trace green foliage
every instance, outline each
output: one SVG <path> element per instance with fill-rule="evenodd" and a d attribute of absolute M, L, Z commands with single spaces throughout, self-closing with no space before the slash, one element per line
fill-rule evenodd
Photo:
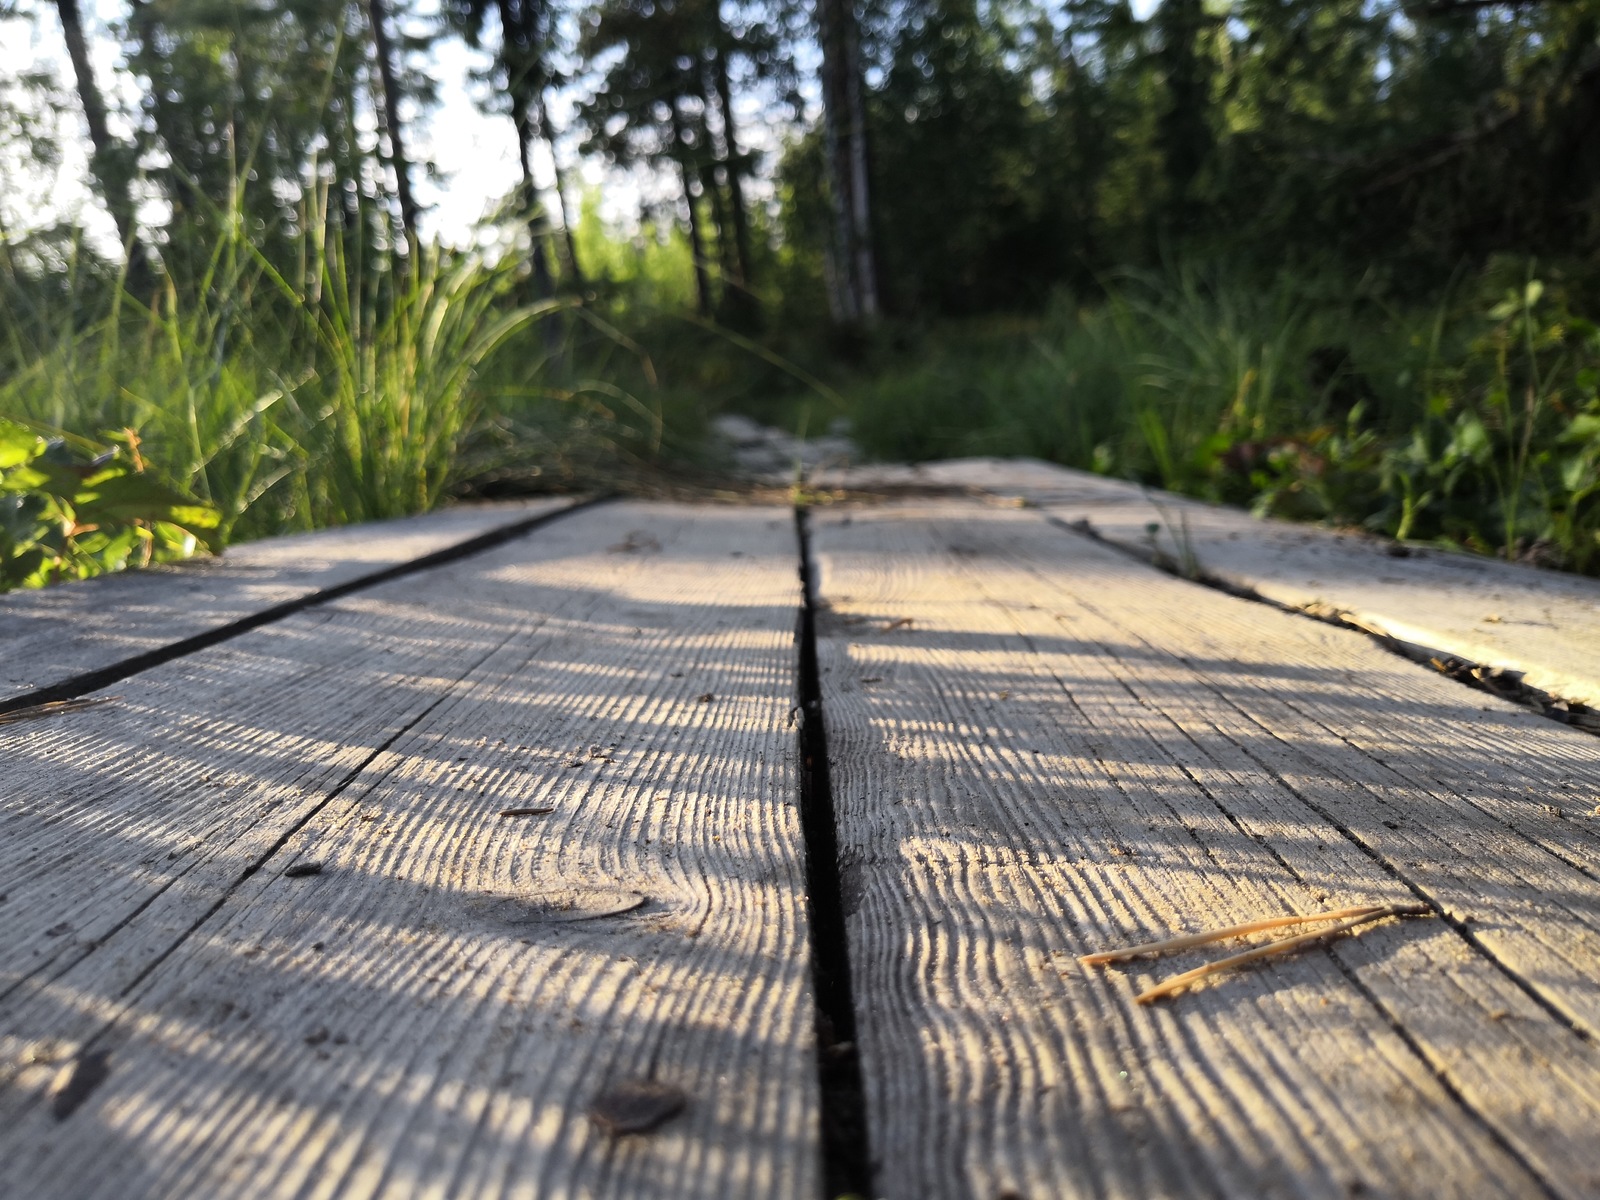
<path fill-rule="evenodd" d="M 1600 330 L 1570 312 L 1565 290 L 1527 275 L 1511 285 L 1508 265 L 1497 265 L 1453 303 L 1410 310 L 1384 306 L 1358 287 L 1288 275 L 1265 287 L 1216 270 L 1124 274 L 1097 303 L 1059 305 L 1044 319 L 967 323 L 912 337 L 856 379 L 836 379 L 843 405 L 806 405 L 811 428 L 843 416 L 869 454 L 915 460 L 966 454 L 1030 455 L 1294 519 L 1319 520 L 1600 575 Z"/>
<path fill-rule="evenodd" d="M 243 215 L 254 241 L 277 262 L 288 262 L 302 233 L 305 194 L 333 182 L 344 210 L 343 236 L 382 248 L 394 237 L 393 214 L 385 201 L 385 167 L 371 111 L 377 84 L 363 7 L 343 0 L 290 0 L 245 4 L 214 0 L 148 0 L 131 6 L 123 33 L 129 66 L 139 80 L 144 120 L 138 131 L 139 149 L 158 148 L 152 174 L 172 212 L 170 223 L 179 236 L 169 238 L 161 254 L 180 276 L 198 272 L 233 214 Z M 400 85 L 410 100 L 425 109 L 434 99 L 431 79 L 401 63 Z M 402 38 L 401 50 L 419 49 L 414 38 Z"/>
<path fill-rule="evenodd" d="M 1589 132 L 1600 109 L 1600 0 L 1515 5 L 1374 3 L 1362 0 L 1163 0 L 1139 19 L 1125 0 L 1073 0 L 1061 6 L 975 5 L 969 0 L 941 0 L 927 5 L 863 6 L 865 66 L 884 290 L 902 316 L 923 318 L 1033 309 L 1057 286 L 1087 289 L 1103 273 L 1172 261 L 1221 258 L 1268 275 L 1284 267 L 1358 277 L 1377 265 L 1386 288 L 1410 301 L 1436 294 L 1463 263 L 1474 270 L 1504 252 L 1593 263 L 1600 248 L 1600 155 Z M 786 230 L 817 255 L 831 246 L 824 194 L 798 187 L 783 191 Z M 810 138 L 795 138 L 785 158 L 821 157 Z M 814 177 L 815 169 L 799 161 L 780 165 L 779 179 Z"/>
<path fill-rule="evenodd" d="M 692 310 L 695 301 L 692 253 L 684 232 L 675 224 L 644 223 L 632 237 L 607 228 L 601 216 L 599 190 L 591 189 L 584 194 L 575 233 L 579 256 L 594 286 L 602 290 L 607 311 L 622 319 L 634 319 L 658 312 L 680 312 Z"/>
<path fill-rule="evenodd" d="M 1385 453 L 1382 465 L 1384 489 L 1398 501 L 1398 510 L 1384 514 L 1397 536 L 1442 537 L 1475 549 L 1592 572 L 1600 567 L 1600 328 L 1569 312 L 1561 294 L 1531 276 L 1489 306 L 1459 363 L 1433 363 L 1426 379 L 1427 413 L 1408 438 Z"/>
<path fill-rule="evenodd" d="M 187 558 L 199 545 L 214 553 L 221 550 L 220 514 L 214 507 L 178 493 L 145 471 L 136 434 L 124 430 L 108 448 L 94 447 L 62 435 L 46 436 L 32 427 L 0 419 L 0 591 L 95 575 L 133 565 Z"/>
<path fill-rule="evenodd" d="M 220 231 L 195 281 L 169 279 L 154 304 L 146 307 L 119 289 L 90 286 L 60 301 L 13 276 L 10 286 L 29 301 L 29 324 L 14 323 L 0 349 L 0 412 L 43 426 L 72 430 L 129 428 L 172 484 L 214 508 L 217 534 L 230 540 L 424 511 L 481 477 L 519 470 L 526 477 L 561 472 L 563 462 L 626 450 L 647 457 L 661 443 L 660 412 L 589 369 L 621 379 L 611 338 L 551 330 L 564 308 L 556 302 L 520 303 L 521 275 L 516 258 L 427 248 L 413 261 L 368 253 L 340 236 L 340 216 L 313 207 L 289 270 L 281 270 L 252 242 L 243 216 L 212 224 Z"/>
<path fill-rule="evenodd" d="M 1277 513 L 1599 571 L 1597 335 L 1579 313 L 1600 314 L 1599 0 L 1517 5 L 1373 3 L 1369 0 L 1163 0 L 1138 16 L 1126 0 L 841 5 L 823 93 L 841 121 L 800 120 L 814 5 L 600 0 L 585 7 L 449 0 L 427 34 L 408 0 L 393 0 L 405 105 L 379 119 L 367 5 L 340 0 L 146 0 L 116 30 L 126 69 L 107 96 L 140 98 L 89 156 L 103 203 L 143 243 L 122 271 L 71 223 L 0 239 L 0 411 L 43 428 L 132 431 L 171 488 L 212 507 L 215 537 L 235 538 L 417 511 L 450 494 L 698 455 L 690 440 L 718 408 L 736 406 L 815 430 L 844 415 L 866 448 L 893 459 L 970 453 L 1031 454 Z M 516 232 L 466 252 L 401 244 L 390 176 L 401 141 L 379 135 L 431 101 L 419 54 L 443 30 L 474 38 L 501 29 L 487 109 L 509 114 L 507 143 L 566 149 L 545 102 L 569 86 L 585 154 L 660 176 L 634 233 L 605 228 L 590 192 L 555 290 L 539 198 L 518 190 Z M 12 70 L 0 81 L 1 215 L 33 208 L 11 165 L 61 161 L 62 112 L 95 107 L 93 88 Z M 885 327 L 833 326 L 841 304 L 840 228 L 872 227 Z M 83 508 L 111 502 L 60 477 L 46 524 L 106 563 L 147 560 L 171 546 L 114 541 Z M 769 125 L 790 111 L 768 206 L 744 201 L 763 165 L 737 127 L 757 100 Z M 829 196 L 831 151 L 863 146 L 873 212 L 842 212 Z M 167 522 L 151 492 L 132 526 L 155 538 Z"/>

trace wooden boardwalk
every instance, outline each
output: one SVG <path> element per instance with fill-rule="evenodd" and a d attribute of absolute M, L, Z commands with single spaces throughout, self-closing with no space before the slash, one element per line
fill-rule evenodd
<path fill-rule="evenodd" d="M 192 1197 L 972 1197 L 1594 1197 L 1600 1180 L 1600 739 L 1393 653 L 1370 635 L 1286 610 L 1325 608 L 1415 646 L 1525 674 L 1579 717 L 1600 687 L 1600 586 L 1434 555 L 1367 562 L 1382 549 L 1192 506 L 1188 537 L 1205 575 L 1277 601 L 1266 605 L 1150 566 L 1139 492 L 1040 465 L 984 463 L 907 481 L 960 490 L 792 510 L 767 506 L 555 502 L 459 512 L 242 548 L 217 562 L 0 600 L 0 1196 L 57 1200 Z M 1239 942 L 1091 968 L 1086 952 L 1272 917 L 1387 903 L 1421 909 L 1140 1005 L 1140 989 L 1241 946 Z M 35 719 L 40 701 L 112 700 Z M 1496 621 L 1461 624 L 1492 593 Z"/>

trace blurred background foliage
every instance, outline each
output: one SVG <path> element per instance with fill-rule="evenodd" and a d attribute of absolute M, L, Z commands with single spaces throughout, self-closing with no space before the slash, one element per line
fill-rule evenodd
<path fill-rule="evenodd" d="M 802 431 L 847 426 L 866 454 L 897 459 L 1021 453 L 1302 519 L 1330 521 L 1595 574 L 1600 563 L 1600 0 L 994 0 L 251 0 L 134 0 L 84 12 L 79 0 L 3 0 L 0 19 L 59 35 L 68 52 L 58 70 L 0 67 L 0 411 L 9 423 L 0 583 L 43 582 L 240 538 L 420 511 L 453 497 L 712 477 L 719 465 L 708 422 L 730 410 Z M 450 38 L 479 47 L 491 65 L 484 100 L 518 150 L 520 183 L 468 238 L 425 237 L 416 131 L 436 98 L 438 54 Z M 71 137 L 84 145 L 97 204 L 115 226 L 121 249 L 72 221 L 16 222 L 30 183 L 61 169 Z M 90 519 L 94 470 L 145 481 L 115 519 Z M 603 219 L 606 188 L 637 199 L 637 220 Z"/>

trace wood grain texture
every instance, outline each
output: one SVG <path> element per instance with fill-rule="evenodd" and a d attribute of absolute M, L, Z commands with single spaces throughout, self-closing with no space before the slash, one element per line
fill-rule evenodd
<path fill-rule="evenodd" d="M 1600 708 L 1600 581 L 1437 549 L 1403 548 L 1406 557 L 1395 557 L 1395 543 L 1360 533 L 1254 518 L 1244 512 L 1032 460 L 966 459 L 908 467 L 866 467 L 830 473 L 822 481 L 834 487 L 962 489 L 1039 505 L 1066 522 L 1087 521 L 1101 538 L 1143 554 L 1154 548 L 1174 561 L 1191 552 L 1200 571 L 1224 583 L 1313 615 L 1338 617 L 1381 635 L 1499 669 L 1522 673 L 1528 684 L 1564 699 Z"/>
<path fill-rule="evenodd" d="M 122 572 L 35 591 L 8 593 L 0 598 L 0 700 L 59 683 L 224 626 L 260 612 L 459 545 L 487 533 L 571 506 L 571 498 L 557 498 L 455 507 L 420 516 L 238 544 L 219 557 L 202 556 L 176 564 Z"/>
<path fill-rule="evenodd" d="M 0 732 L 9 769 L 0 788 L 0 877 L 10 882 L 0 933 L 6 995 L 0 1002 L 0 1194 L 36 1197 L 545 1196 L 813 1196 L 820 1185 L 813 1023 L 797 810 L 793 681 L 797 550 L 785 510 L 611 505 L 576 514 L 506 547 L 342 598 L 124 682 L 122 705 Z M 614 1085 L 650 1076 L 687 1094 L 686 1109 L 652 1132 L 612 1139 L 587 1112 Z M 99 1055 L 106 1074 L 63 1120 L 49 1111 L 74 1067 Z M 500 817 L 516 807 L 550 814 Z"/>
<path fill-rule="evenodd" d="M 823 679 L 863 1061 L 880 1188 L 888 1196 L 1218 1195 L 1591 1196 L 1600 1185 L 1600 1058 L 1593 1045 L 1600 906 L 1594 818 L 1549 815 L 1546 795 L 1600 792 L 1600 745 L 1384 653 L 1362 637 L 1173 580 L 1028 512 L 948 503 L 830 512 L 816 518 Z M 1445 917 L 1382 925 L 1330 948 L 1234 975 L 1147 1010 L 1131 1000 L 1144 986 L 1217 955 L 1199 950 L 1104 971 L 1080 967 L 1079 953 L 1290 912 L 1421 899 Z"/>

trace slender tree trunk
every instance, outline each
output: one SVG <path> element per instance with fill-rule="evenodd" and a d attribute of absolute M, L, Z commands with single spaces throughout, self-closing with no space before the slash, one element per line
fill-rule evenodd
<path fill-rule="evenodd" d="M 737 282 L 748 290 L 754 283 L 750 232 L 742 185 L 744 166 L 738 144 L 736 123 L 733 111 L 727 58 L 723 47 L 719 42 L 714 63 L 715 87 L 721 115 L 731 214 L 738 256 Z"/>
<path fill-rule="evenodd" d="M 1204 35 L 1210 19 L 1201 0 L 1165 0 L 1153 18 L 1162 36 L 1161 60 L 1165 75 L 1167 103 L 1160 115 L 1158 127 L 1168 185 L 1172 222 L 1180 233 L 1191 229 L 1196 223 L 1195 182 L 1211 149 L 1212 136 L 1210 124 L 1211 72 L 1205 57 Z"/>
<path fill-rule="evenodd" d="M 733 239 L 730 235 L 730 224 L 725 199 L 718 176 L 718 164 L 714 159 L 716 150 L 707 115 L 710 108 L 704 90 L 700 88 L 698 96 L 701 105 L 698 128 L 699 142 L 712 157 L 702 161 L 699 172 L 703 194 L 709 198 L 712 218 L 717 240 L 717 260 L 724 284 L 725 296 L 727 281 L 737 276 L 736 252 Z"/>
<path fill-rule="evenodd" d="M 694 156 L 694 149 L 687 140 L 687 132 L 676 99 L 671 102 L 674 140 L 678 149 L 683 188 L 688 209 L 690 242 L 695 276 L 698 312 L 703 317 L 709 318 L 713 315 L 715 306 L 709 275 L 707 271 L 701 222 L 693 187 L 694 173 L 691 163 Z"/>
<path fill-rule="evenodd" d="M 131 191 L 130 150 L 114 142 L 109 131 L 106 106 L 93 72 L 78 0 L 57 0 L 56 4 L 91 140 L 91 170 L 104 202 L 114 221 L 132 273 L 140 273 L 148 264 L 144 259 L 146 250 L 138 238 L 136 207 Z"/>
<path fill-rule="evenodd" d="M 823 55 L 822 72 L 827 173 L 836 224 L 835 273 L 839 283 L 840 310 L 846 320 L 872 324 L 880 312 L 873 240 L 864 98 L 860 64 L 859 33 L 852 0 L 817 0 L 817 20 Z"/>
<path fill-rule="evenodd" d="M 851 210 L 851 222 L 857 286 L 860 290 L 860 306 L 864 321 L 873 322 L 879 316 L 880 306 L 869 183 L 869 165 L 863 77 L 860 61 L 859 32 L 853 9 L 847 9 L 846 40 L 848 71 L 846 80 L 850 122 L 849 155 Z"/>
<path fill-rule="evenodd" d="M 581 291 L 585 284 L 577 249 L 565 175 L 557 154 L 556 139 L 549 120 L 548 109 L 542 97 L 538 102 L 538 116 L 540 128 L 550 154 L 554 172 L 556 196 L 560 210 L 562 232 L 566 255 L 566 265 L 574 289 Z"/>
<path fill-rule="evenodd" d="M 420 249 L 418 229 L 418 209 L 411 189 L 410 166 L 404 143 L 400 105 L 401 98 L 393 44 L 389 36 L 385 0 L 368 0 L 368 10 L 374 46 L 382 87 L 383 103 L 380 124 L 390 145 L 390 156 L 396 177 L 396 187 L 405 237 L 414 250 Z"/>
<path fill-rule="evenodd" d="M 554 295 L 555 287 L 545 243 L 550 233 L 539 197 L 533 166 L 531 146 L 537 135 L 532 125 L 527 105 L 514 90 L 512 96 L 512 114 L 517 136 L 523 193 L 531 245 L 531 263 L 536 293 L 542 299 Z"/>
<path fill-rule="evenodd" d="M 822 53 L 821 78 L 823 102 L 824 170 L 834 222 L 834 234 L 828 255 L 835 317 L 845 323 L 854 323 L 861 319 L 860 299 L 852 267 L 848 157 L 847 92 L 844 79 L 845 57 L 841 44 L 841 0 L 817 0 L 816 20 Z"/>

